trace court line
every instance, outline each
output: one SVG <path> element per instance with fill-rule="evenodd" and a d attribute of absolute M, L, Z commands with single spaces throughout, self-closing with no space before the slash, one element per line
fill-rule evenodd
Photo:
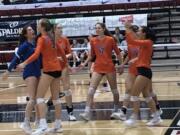
<path fill-rule="evenodd" d="M 69 131 L 74 130 L 118 130 L 127 129 L 131 129 L 133 128 L 129 127 L 124 126 L 126 127 L 112 128 L 105 128 L 107 127 L 101 128 L 63 128 L 62 127 L 63 131 L 68 131 L 71 130 Z M 140 125 L 134 128 L 133 129 L 137 128 L 136 129 L 140 127 L 144 127 L 143 128 L 145 127 L 150 128 L 169 128 L 168 126 L 159 126 L 149 127 L 145 125 Z M 0 130 L 0 132 L 24 132 L 20 129 L 15 129 L 17 130 Z M 176 127 L 171 127 L 171 128 L 175 128 Z M 178 128 L 179 130 L 180 128 L 180 127 Z"/>
<path fill-rule="evenodd" d="M 165 107 L 160 109 L 164 110 L 176 110 L 180 109 L 180 107 Z M 26 111 L 22 110 L 24 111 L 20 110 L 22 111 L 8 111 L 0 112 L 1 113 L 10 113 L 8 114 L 13 113 L 21 113 Z M 111 109 L 107 108 L 109 109 L 93 109 L 90 111 L 112 111 L 115 109 Z M 80 112 L 84 111 L 84 107 L 83 109 L 74 109 L 75 112 Z M 149 110 L 149 108 L 140 108 L 141 111 L 145 110 Z M 66 112 L 67 110 L 66 109 L 62 109 L 62 112 Z M 132 110 L 132 108 L 128 108 L 128 110 Z M 54 110 L 50 110 L 50 112 L 54 112 Z"/>
<path fill-rule="evenodd" d="M 27 86 L 24 84 L 19 84 L 21 85 L 17 85 L 12 87 L 1 89 L 0 92 L 1 92 L 12 89 L 20 87 Z"/>
<path fill-rule="evenodd" d="M 180 118 L 180 112 L 179 110 L 173 119 L 172 122 L 167 130 L 164 135 L 168 135 L 172 134 L 173 130 L 179 129 L 180 127 L 176 124 L 179 122 Z M 175 126 L 176 126 L 176 127 L 175 128 Z"/>

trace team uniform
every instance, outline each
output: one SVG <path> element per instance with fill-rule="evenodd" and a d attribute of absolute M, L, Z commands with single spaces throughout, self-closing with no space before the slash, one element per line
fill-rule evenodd
<path fill-rule="evenodd" d="M 139 47 L 139 50 L 137 62 L 136 64 L 138 75 L 140 75 L 149 79 L 150 81 L 152 78 L 152 73 L 150 64 L 151 64 L 153 48 L 153 43 L 152 41 L 147 39 L 148 40 L 134 40 L 132 33 L 128 32 L 127 34 L 126 32 L 126 39 L 128 43 L 133 45 Z M 149 126 L 151 126 L 159 124 L 161 121 L 160 115 L 158 111 L 156 110 L 157 111 L 153 112 L 153 118 L 146 124 Z M 137 116 L 136 115 L 132 115 L 125 123 L 126 125 L 131 126 L 135 125 L 137 118 Z M 149 96 L 145 97 L 147 103 L 151 102 L 153 99 L 151 95 L 147 95 Z M 131 101 L 139 101 L 138 97 L 136 96 L 131 96 Z"/>
<path fill-rule="evenodd" d="M 66 55 L 71 53 L 72 52 L 69 41 L 66 37 L 60 37 L 58 40 L 56 46 L 57 44 L 57 55 L 63 57 L 65 56 L 66 57 Z M 67 58 L 65 58 L 67 60 L 63 61 L 60 60 L 60 64 L 62 68 L 62 70 L 66 68 L 67 66 L 67 62 L 68 64 Z"/>
<path fill-rule="evenodd" d="M 60 64 L 58 59 L 57 50 L 56 46 L 50 38 L 50 37 L 46 35 L 42 35 L 42 36 L 38 38 L 36 50 L 35 51 L 25 62 L 27 64 L 32 62 L 38 58 L 40 54 L 42 55 L 42 59 L 43 73 L 48 75 L 55 79 L 61 77 L 61 74 L 62 68 Z M 48 129 L 48 127 L 47 123 L 46 118 L 41 118 L 40 121 L 39 125 L 41 125 L 31 134 L 33 135 L 46 134 L 44 133 L 51 132 L 57 132 L 58 130 L 61 132 L 62 132 L 61 121 L 60 119 L 56 119 L 55 121 L 54 128 L 50 129 Z M 54 106 L 59 105 L 60 107 L 61 103 L 58 97 L 57 99 L 53 99 L 53 102 Z M 44 103 L 44 99 L 40 97 L 40 99 L 38 96 L 37 101 L 37 105 Z M 41 80 L 40 81 L 41 83 Z"/>
<path fill-rule="evenodd" d="M 20 45 L 11 62 L 11 63 L 8 68 L 8 71 L 11 72 L 13 68 L 15 68 L 19 63 L 24 61 L 26 60 L 34 53 L 35 45 L 33 45 L 33 44 L 26 41 L 24 42 Z M 34 76 L 38 78 L 41 76 L 41 59 L 39 56 L 36 60 L 31 63 L 28 64 L 24 69 L 23 74 L 23 78 L 24 80 L 29 77 L 32 76 Z"/>
<path fill-rule="evenodd" d="M 67 83 L 67 84 L 71 85 L 69 84 L 70 82 L 70 81 L 69 74 L 67 70 L 68 70 L 68 62 L 66 56 L 66 55 L 71 53 L 72 52 L 71 49 L 70 44 L 68 38 L 64 37 L 61 36 L 57 41 L 56 45 L 57 47 L 57 53 L 58 57 L 61 57 L 65 60 L 61 61 L 63 60 L 59 60 L 60 64 L 62 68 L 62 77 L 63 77 L 67 78 L 65 80 L 69 81 L 69 82 L 64 82 L 63 80 L 63 83 Z M 67 104 L 66 108 L 68 113 L 69 119 L 71 121 L 76 121 L 76 119 L 74 115 L 73 114 L 73 105 L 69 106 Z M 64 85 L 64 92 L 63 94 L 68 97 L 72 98 L 72 94 L 70 88 L 70 86 L 65 86 L 65 84 Z M 71 101 L 70 105 L 72 103 Z"/>
<path fill-rule="evenodd" d="M 38 58 L 40 54 L 42 55 L 42 59 L 43 73 L 47 74 L 55 78 L 57 78 L 61 76 L 62 67 L 61 66 L 57 57 L 57 51 L 56 47 L 52 47 L 52 42 L 49 37 L 45 36 L 42 36 L 38 38 L 37 46 L 35 52 L 24 62 L 28 64 L 34 61 Z"/>
<path fill-rule="evenodd" d="M 96 37 L 95 37 L 90 40 L 91 50 L 91 55 L 92 59 L 95 58 L 93 73 L 97 73 L 102 75 L 101 77 L 104 75 L 111 73 L 114 73 L 116 72 L 115 66 L 112 59 L 112 52 L 115 51 L 116 55 L 120 55 L 120 52 L 115 41 L 112 37 L 108 36 L 104 36 L 104 37 L 100 39 Z M 117 89 L 117 85 L 115 86 L 110 86 L 115 88 L 111 88 L 111 92 L 112 91 L 115 104 L 114 105 L 114 112 L 117 112 L 119 107 L 119 106 L 117 102 L 117 98 L 119 103 L 119 93 Z M 85 112 L 80 114 L 80 117 L 85 120 L 90 120 L 90 109 L 91 107 L 89 103 L 90 101 L 88 102 L 87 100 L 88 104 L 87 106 L 86 104 Z M 93 98 L 91 99 L 93 102 L 94 93 L 95 95 L 96 88 L 92 87 L 90 83 L 90 85 L 88 93 L 88 98 Z M 111 75 L 115 77 L 117 77 L 113 74 Z M 111 118 L 113 115 L 112 113 Z"/>
<path fill-rule="evenodd" d="M 18 48 L 19 49 L 15 49 L 15 54 L 8 68 L 8 71 L 11 72 L 13 68 L 17 68 L 15 67 L 21 62 L 25 61 L 27 59 L 34 53 L 35 45 L 27 41 L 22 42 Z M 37 60 L 36 60 L 31 63 L 30 63 L 24 68 L 23 73 L 23 79 L 25 80 L 30 77 L 36 77 L 38 80 L 41 75 L 41 57 L 38 57 Z M 32 129 L 31 128 L 29 120 L 29 118 L 25 116 L 24 121 L 21 125 L 20 127 L 23 129 L 25 133 L 30 133 Z M 31 105 L 34 106 L 34 100 L 28 97 L 26 98 L 28 102 L 27 104 L 27 107 Z"/>
<path fill-rule="evenodd" d="M 128 44 L 128 59 L 131 60 L 138 57 L 139 48 L 130 44 Z M 138 75 L 137 70 L 137 66 L 136 68 L 137 64 L 137 61 L 135 61 L 135 62 L 129 65 L 128 72 L 133 75 L 136 76 Z"/>
<path fill-rule="evenodd" d="M 150 64 L 151 64 L 153 48 L 153 42 L 150 40 L 135 40 L 133 39 L 133 35 L 131 33 L 127 33 L 126 38 L 126 39 L 128 43 L 133 45 L 139 47 L 139 52 L 137 61 L 136 65 L 138 73 L 138 75 L 141 75 L 148 78 L 149 79 L 153 78 L 152 77 L 152 73 Z"/>
<path fill-rule="evenodd" d="M 115 66 L 112 59 L 112 51 L 114 50 L 117 56 L 118 54 L 119 56 L 120 52 L 117 46 L 115 41 L 112 37 L 106 36 L 101 40 L 95 37 L 91 39 L 90 43 L 91 45 L 91 55 L 94 57 L 96 57 L 94 64 L 94 72 L 100 73 L 102 74 L 111 73 L 116 71 L 115 68 Z"/>

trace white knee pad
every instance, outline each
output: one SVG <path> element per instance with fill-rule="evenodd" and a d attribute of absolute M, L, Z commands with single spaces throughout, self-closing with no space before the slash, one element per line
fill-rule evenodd
<path fill-rule="evenodd" d="M 124 100 L 130 100 L 131 95 L 130 97 L 130 95 L 126 93 L 124 96 Z"/>
<path fill-rule="evenodd" d="M 119 93 L 117 89 L 113 89 L 111 90 L 113 94 L 113 95 L 117 95 L 118 94 L 119 96 Z"/>
<path fill-rule="evenodd" d="M 90 87 L 88 91 L 88 95 L 93 96 L 94 96 L 95 92 L 95 89 L 92 87 Z"/>
<path fill-rule="evenodd" d="M 43 98 L 37 98 L 36 100 L 37 104 L 45 103 L 45 99 Z"/>
<path fill-rule="evenodd" d="M 64 92 L 65 96 L 71 96 L 72 95 L 72 91 L 69 89 L 70 90 L 65 90 Z"/>
<path fill-rule="evenodd" d="M 152 99 L 153 101 L 152 97 L 146 97 L 145 100 L 148 104 Z"/>
<path fill-rule="evenodd" d="M 130 100 L 133 102 L 139 101 L 139 97 L 135 96 L 131 96 Z"/>
<path fill-rule="evenodd" d="M 153 92 L 151 92 L 150 95 L 152 97 L 156 97 L 156 94 Z"/>
<path fill-rule="evenodd" d="M 56 100 L 51 100 L 53 101 L 53 105 L 56 106 L 57 105 L 61 105 L 61 100 L 59 98 Z"/>
<path fill-rule="evenodd" d="M 28 104 L 30 104 L 34 106 L 35 104 L 35 100 L 30 99 L 28 102 Z"/>

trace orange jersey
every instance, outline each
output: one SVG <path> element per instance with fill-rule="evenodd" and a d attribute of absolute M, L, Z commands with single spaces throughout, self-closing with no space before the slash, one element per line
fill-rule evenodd
<path fill-rule="evenodd" d="M 66 58 L 66 55 L 71 53 L 72 52 L 71 49 L 70 44 L 68 38 L 64 37 L 60 37 L 57 42 L 57 50 L 58 56 L 62 57 L 64 60 L 59 62 L 61 63 L 60 64 L 63 70 L 67 65 L 67 59 L 68 58 L 64 59 L 64 55 Z"/>
<path fill-rule="evenodd" d="M 43 70 L 44 72 L 61 71 L 62 69 L 60 65 L 59 61 L 57 57 L 57 49 L 52 47 L 52 42 L 48 36 L 43 36 L 39 37 L 37 42 L 37 46 L 34 53 L 24 62 L 28 64 L 32 62 L 38 58 L 41 53 L 42 56 L 42 60 Z"/>
<path fill-rule="evenodd" d="M 64 51 L 66 55 L 71 53 L 72 52 L 70 43 L 67 37 L 60 37 L 58 40 L 58 44 L 61 46 Z"/>
<path fill-rule="evenodd" d="M 139 48 L 136 46 L 134 46 L 130 44 L 128 44 L 128 59 L 131 60 L 138 57 Z M 137 65 L 137 60 L 136 62 L 130 65 L 128 70 L 129 72 L 130 73 L 136 76 L 138 74 L 137 71 L 137 67 L 136 69 Z"/>
<path fill-rule="evenodd" d="M 129 45 L 130 44 L 131 44 L 135 46 L 139 47 L 139 51 L 137 63 L 137 67 L 143 67 L 150 68 L 150 66 L 152 58 L 153 46 L 153 42 L 150 40 L 140 40 L 134 39 L 132 33 L 131 34 L 130 32 L 126 34 L 126 39 Z"/>
<path fill-rule="evenodd" d="M 91 46 L 91 53 L 92 57 L 95 56 L 96 58 L 94 66 L 94 71 L 98 73 L 110 73 L 115 71 L 115 67 L 113 63 L 112 56 L 112 51 L 114 50 L 117 56 L 118 54 L 119 56 L 120 52 L 115 41 L 112 37 L 108 36 L 106 36 L 101 39 L 100 39 L 97 37 L 92 38 L 90 42 Z"/>

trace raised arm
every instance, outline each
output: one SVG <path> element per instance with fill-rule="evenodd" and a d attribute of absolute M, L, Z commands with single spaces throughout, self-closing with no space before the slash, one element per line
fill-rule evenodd
<path fill-rule="evenodd" d="M 131 44 L 135 46 L 145 46 L 152 45 L 152 42 L 149 40 L 139 40 L 134 38 L 132 33 L 131 32 L 127 32 L 126 35 L 126 39 L 129 45 L 130 44 Z"/>

